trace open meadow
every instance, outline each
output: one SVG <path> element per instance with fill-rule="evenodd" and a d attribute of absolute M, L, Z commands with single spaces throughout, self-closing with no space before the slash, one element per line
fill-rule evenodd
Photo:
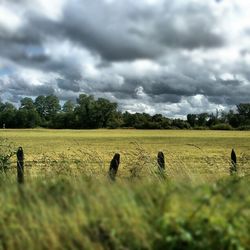
<path fill-rule="evenodd" d="M 96 176 L 107 172 L 112 158 L 115 153 L 120 153 L 121 157 L 121 162 L 118 174 L 121 178 L 130 176 L 132 170 L 136 168 L 136 174 L 143 176 L 148 176 L 148 172 L 154 171 L 157 167 L 156 159 L 158 151 L 162 151 L 165 155 L 166 166 L 168 175 L 176 178 L 182 176 L 201 181 L 227 176 L 229 172 L 231 149 L 235 149 L 238 159 L 239 170 L 242 175 L 250 169 L 250 131 L 213 131 L 175 130 L 56 130 L 37 129 L 33 130 L 1 130 L 0 133 L 1 138 L 6 138 L 13 143 L 13 147 L 23 146 L 28 174 L 35 175 L 38 170 L 53 165 L 58 172 L 64 165 L 67 171 L 77 168 L 77 169 Z"/>
<path fill-rule="evenodd" d="M 172 249 L 250 249 L 250 194 L 249 184 L 250 164 L 250 132 L 232 131 L 154 130 L 49 130 L 44 129 L 24 130 L 6 130 L 0 130 L 1 146 L 1 154 L 15 150 L 22 145 L 24 152 L 25 180 L 24 184 L 16 184 L 16 156 L 12 156 L 7 171 L 1 173 L 0 214 L 0 249 Z M 107 178 L 110 161 L 115 153 L 120 153 L 121 160 L 115 183 Z M 232 177 L 229 173 L 231 148 L 236 150 L 238 172 Z M 166 175 L 159 174 L 156 158 L 159 151 L 165 153 Z"/>

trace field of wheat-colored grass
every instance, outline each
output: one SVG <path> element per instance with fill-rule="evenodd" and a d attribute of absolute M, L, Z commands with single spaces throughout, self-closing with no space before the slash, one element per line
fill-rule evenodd
<path fill-rule="evenodd" d="M 165 153 L 166 169 L 166 173 L 175 178 L 180 176 L 194 180 L 210 180 L 228 175 L 230 164 L 230 154 L 233 147 L 236 151 L 238 160 L 239 172 L 244 175 L 250 168 L 250 132 L 240 131 L 203 131 L 181 130 L 57 130 L 35 129 L 33 130 L 0 130 L 0 136 L 7 139 L 12 142 L 14 147 L 22 146 L 25 153 L 25 159 L 27 167 L 27 174 L 31 175 L 35 175 L 37 171 L 45 168 L 47 175 L 50 170 L 56 172 L 65 171 L 76 173 L 76 169 L 80 170 L 93 175 L 105 174 L 108 170 L 110 161 L 115 153 L 121 153 L 121 163 L 119 169 L 118 176 L 126 178 L 130 176 L 132 171 L 136 168 L 136 175 L 144 176 L 148 176 L 148 173 L 153 174 L 157 167 L 156 158 L 158 152 L 161 151 Z"/>

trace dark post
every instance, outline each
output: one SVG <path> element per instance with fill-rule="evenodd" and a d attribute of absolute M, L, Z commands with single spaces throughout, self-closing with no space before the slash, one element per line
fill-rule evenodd
<path fill-rule="evenodd" d="M 160 171 L 164 171 L 165 169 L 165 160 L 163 152 L 158 152 L 157 158 L 158 166 L 158 167 Z"/>
<path fill-rule="evenodd" d="M 24 155 L 22 147 L 19 147 L 17 151 L 17 182 L 21 184 L 24 183 Z"/>
<path fill-rule="evenodd" d="M 110 179 L 113 181 L 115 181 L 115 179 L 118 169 L 120 162 L 120 154 L 116 153 L 110 163 L 109 174 Z"/>
<path fill-rule="evenodd" d="M 236 154 L 234 150 L 235 149 L 232 149 L 231 154 L 231 161 L 230 172 L 231 176 L 232 174 L 237 172 L 237 159 Z"/>

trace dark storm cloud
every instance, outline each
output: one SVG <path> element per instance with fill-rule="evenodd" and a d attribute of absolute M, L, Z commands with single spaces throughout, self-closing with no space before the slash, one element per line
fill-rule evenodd
<path fill-rule="evenodd" d="M 200 47 L 202 48 L 206 47 L 207 48 L 211 48 L 220 47 L 224 45 L 225 41 L 223 37 L 219 34 L 215 34 L 211 31 L 210 22 L 214 20 L 199 20 L 199 23 L 197 23 L 198 18 L 196 19 L 192 17 L 191 20 L 188 20 L 184 31 L 176 29 L 176 27 L 172 26 L 167 26 L 167 20 L 165 26 L 162 24 L 159 25 L 159 36 L 160 42 L 166 45 L 166 46 L 170 46 L 176 48 L 180 48 L 195 49 Z"/>
<path fill-rule="evenodd" d="M 8 89 L 4 91 L 8 93 L 8 94 L 12 94 L 14 96 L 26 96 L 24 95 L 30 96 L 47 95 L 54 94 L 55 92 L 54 88 L 45 84 L 43 85 L 33 85 L 24 80 L 17 77 L 13 77 L 10 81 L 8 85 Z M 5 84 L 1 81 L 0 79 L 0 84 Z"/>
<path fill-rule="evenodd" d="M 135 110 L 139 103 L 160 108 L 165 104 L 189 103 L 192 107 L 196 95 L 202 95 L 205 99 L 200 102 L 204 109 L 211 108 L 210 103 L 229 105 L 248 100 L 250 75 L 248 59 L 249 53 L 246 40 L 239 50 L 242 59 L 226 60 L 215 52 L 224 50 L 233 40 L 227 26 L 222 25 L 223 21 L 228 22 L 230 17 L 225 10 L 223 16 L 217 13 L 217 8 L 227 7 L 231 5 L 225 1 L 181 1 L 158 1 L 150 4 L 143 0 L 134 1 L 130 0 L 113 1 L 97 0 L 70 0 L 52 2 L 44 0 L 12 0 L 3 2 L 14 14 L 20 10 L 19 24 L 11 28 L 7 24 L 2 25 L 0 20 L 0 67 L 10 69 L 11 73 L 5 70 L 0 74 L 1 94 L 10 93 L 14 99 L 22 95 L 35 95 L 56 93 L 61 99 L 72 98 L 83 92 L 99 96 L 104 95 L 114 99 L 125 107 L 131 107 L 134 99 Z M 29 77 L 18 77 L 14 72 L 19 72 L 29 69 L 40 72 L 36 77 L 44 76 L 39 85 L 31 83 Z M 145 66 L 143 60 L 152 63 L 152 68 L 156 65 L 155 72 Z M 238 34 L 249 36 L 250 27 L 246 27 Z M 225 73 L 232 74 L 231 79 L 224 79 L 220 76 Z M 178 113 L 190 111 L 186 106 L 182 106 Z M 236 48 L 240 44 L 230 44 Z M 66 4 L 52 5 L 58 2 Z M 54 77 L 46 78 L 51 73 Z M 47 6 L 44 10 L 41 6 Z M 46 13 L 52 11 L 52 14 Z"/>
<path fill-rule="evenodd" d="M 164 93 L 166 94 L 152 95 L 150 96 L 152 100 L 152 102 L 157 103 L 176 103 L 180 102 L 181 98 L 181 96 L 177 94 L 170 94 Z"/>
<path fill-rule="evenodd" d="M 40 45 L 46 37 L 55 37 L 58 39 L 69 39 L 74 42 L 79 43 L 100 55 L 105 59 L 113 61 L 131 60 L 141 58 L 156 58 L 164 52 L 166 48 L 173 47 L 179 48 L 194 49 L 198 47 L 207 47 L 209 48 L 222 46 L 225 42 L 225 38 L 220 34 L 213 32 L 214 28 L 218 25 L 218 21 L 210 10 L 204 4 L 194 5 L 185 5 L 181 8 L 175 9 L 175 4 L 167 1 L 154 9 L 149 6 L 134 4 L 130 1 L 113 2 L 111 5 L 101 1 L 94 0 L 90 1 L 86 0 L 81 2 L 79 1 L 68 2 L 63 11 L 63 15 L 62 20 L 57 21 L 51 20 L 41 15 L 35 14 L 31 12 L 26 13 L 27 22 L 16 32 L 10 35 L 4 32 L 1 37 L 6 43 L 8 42 L 25 45 L 33 44 Z"/>
<path fill-rule="evenodd" d="M 127 77 L 122 85 L 119 85 L 115 82 L 111 82 L 107 83 L 99 81 L 100 82 L 94 82 L 89 79 L 87 85 L 91 84 L 91 87 L 86 88 L 83 90 L 90 93 L 93 91 L 108 93 L 112 93 L 118 99 L 127 99 L 132 98 L 136 100 L 149 97 L 153 103 L 177 103 L 184 97 L 189 97 L 197 95 L 203 95 L 207 96 L 209 101 L 218 104 L 232 105 L 241 102 L 247 102 L 249 99 L 248 93 L 250 93 L 250 85 L 245 86 L 245 82 L 237 79 L 225 80 L 219 77 L 212 79 L 208 79 L 208 72 L 207 72 L 196 67 L 193 72 L 189 71 L 189 75 L 186 75 L 178 73 L 172 73 L 160 72 L 159 74 L 151 76 L 134 77 L 134 78 Z M 141 88 L 141 95 L 137 92 L 138 88 Z"/>
<path fill-rule="evenodd" d="M 74 8 L 66 8 L 64 15 L 64 20 L 63 27 L 65 28 L 64 32 L 73 40 L 85 46 L 94 52 L 101 55 L 104 59 L 109 61 L 132 60 L 136 58 L 154 58 L 160 55 L 163 49 L 161 45 L 153 42 L 152 40 L 144 39 L 134 33 L 130 33 L 127 26 L 127 19 L 121 11 L 121 6 L 116 6 L 116 3 L 111 7 L 97 1 L 87 2 L 88 6 L 87 9 L 84 2 L 80 7 L 82 12 L 76 12 Z M 120 18 L 120 14 L 123 14 Z M 124 5 L 124 10 L 126 10 Z"/>
<path fill-rule="evenodd" d="M 79 92 L 80 90 L 79 83 L 75 81 L 71 81 L 63 79 L 58 79 L 57 82 L 58 87 L 61 89 L 66 90 L 70 90 L 74 92 Z"/>
<path fill-rule="evenodd" d="M 5 41 L 1 40 L 0 42 L 0 46 L 1 56 L 18 63 L 20 62 L 22 65 L 26 65 L 30 67 L 33 67 L 34 65 L 39 66 L 49 60 L 49 57 L 45 54 L 44 54 L 42 50 L 38 53 L 33 53 L 31 47 L 26 45 L 25 46 L 23 45 L 12 43 L 8 46 L 8 49 L 6 49 L 6 45 Z"/>
<path fill-rule="evenodd" d="M 10 31 L 3 28 L 0 28 L 0 38 L 2 43 L 5 43 L 5 46 L 10 45 L 9 43 L 16 45 L 23 45 L 38 44 L 42 41 L 42 37 L 36 27 L 32 27 L 32 24 L 28 22 L 25 26 L 20 27 L 16 32 L 10 32 Z"/>
<path fill-rule="evenodd" d="M 64 19 L 62 23 L 63 31 L 70 37 L 97 53 L 101 55 L 104 59 L 114 61 L 131 60 L 141 58 L 157 58 L 169 47 L 192 49 L 199 47 L 205 47 L 210 48 L 222 46 L 225 42 L 225 38 L 221 34 L 217 34 L 213 31 L 216 27 L 219 20 L 209 11 L 205 5 L 193 5 L 189 7 L 185 6 L 176 10 L 174 9 L 175 5 L 168 1 L 154 9 L 147 7 L 139 6 L 129 1 L 114 2 L 110 5 L 99 1 L 85 1 L 78 5 L 70 5 L 65 8 Z"/>

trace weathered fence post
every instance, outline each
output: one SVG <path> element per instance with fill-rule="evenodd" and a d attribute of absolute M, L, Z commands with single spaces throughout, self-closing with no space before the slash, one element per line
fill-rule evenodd
<path fill-rule="evenodd" d="M 113 181 L 115 181 L 115 179 L 118 169 L 120 162 L 120 154 L 116 153 L 110 163 L 109 174 L 110 179 Z"/>
<path fill-rule="evenodd" d="M 22 147 L 19 147 L 16 154 L 17 156 L 17 182 L 21 184 L 24 183 L 24 155 Z"/>
<path fill-rule="evenodd" d="M 159 153 L 158 151 L 157 160 L 159 173 L 159 177 L 162 179 L 165 179 L 165 160 L 164 153 L 160 151 Z"/>
<path fill-rule="evenodd" d="M 160 153 L 159 151 L 157 157 L 158 167 L 160 171 L 164 171 L 165 169 L 165 160 L 163 152 L 160 151 Z"/>
<path fill-rule="evenodd" d="M 234 150 L 235 149 L 232 149 L 231 154 L 231 161 L 230 172 L 231 176 L 232 174 L 237 172 L 237 159 L 236 154 Z"/>

